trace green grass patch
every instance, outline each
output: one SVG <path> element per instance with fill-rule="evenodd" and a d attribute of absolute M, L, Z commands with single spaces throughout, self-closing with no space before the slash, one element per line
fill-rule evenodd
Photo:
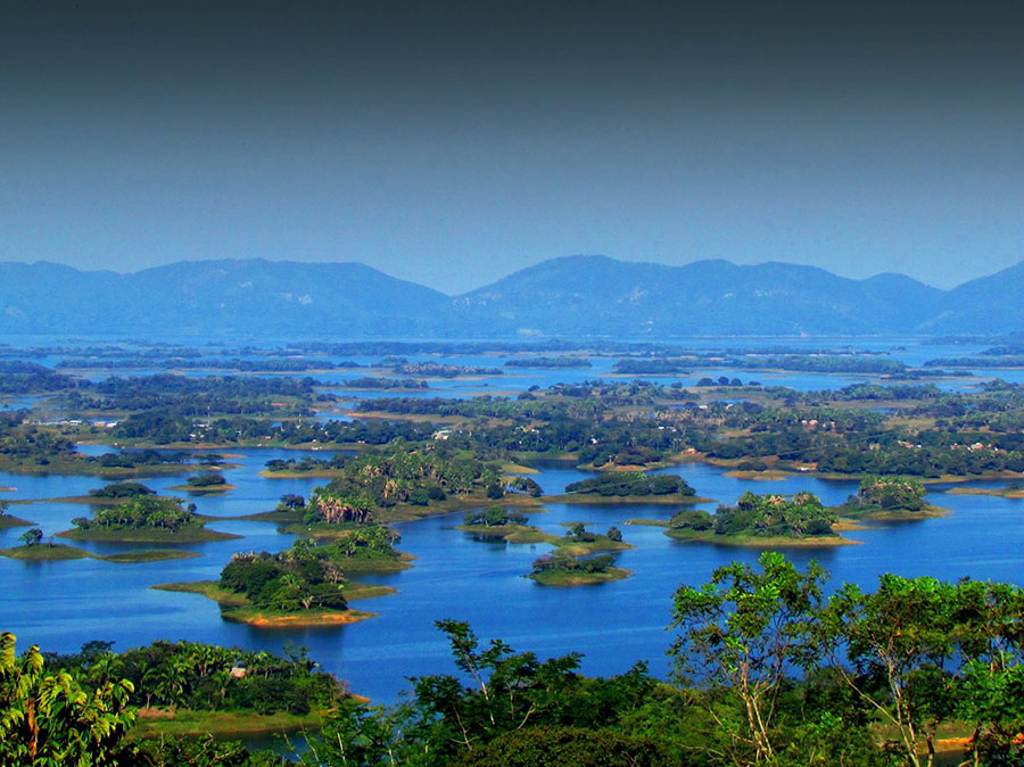
<path fill-rule="evenodd" d="M 613 567 L 604 572 L 594 573 L 583 573 L 572 571 L 549 570 L 527 576 L 542 586 L 569 587 L 601 584 L 624 579 L 630 575 L 630 571 L 623 568 Z"/>
<path fill-rule="evenodd" d="M 270 714 L 258 714 L 252 711 L 196 711 L 185 709 L 177 709 L 173 711 L 153 709 L 140 709 L 139 717 L 130 737 L 138 739 L 148 739 L 164 737 L 195 736 L 211 735 L 220 738 L 291 732 L 303 730 L 317 730 L 322 726 L 323 715 L 317 711 L 302 715 L 285 712 Z"/>
<path fill-rule="evenodd" d="M 340 626 L 374 617 L 374 613 L 355 610 L 314 610 L 295 612 L 283 612 L 262 609 L 252 606 L 246 596 L 221 587 L 216 581 L 198 581 L 194 582 L 158 584 L 150 588 L 163 591 L 198 594 L 219 603 L 223 620 L 242 623 L 258 628 L 307 628 Z M 345 586 L 344 595 L 348 602 L 393 594 L 395 590 L 390 587 L 349 582 Z"/>
<path fill-rule="evenodd" d="M 41 543 L 30 546 L 25 545 L 0 550 L 0 555 L 14 559 L 26 561 L 58 561 L 88 558 L 92 556 L 89 552 L 77 547 L 60 544 L 49 544 Z"/>
<path fill-rule="evenodd" d="M 692 505 L 711 502 L 714 500 L 708 498 L 678 494 L 622 496 L 606 496 L 594 493 L 569 493 L 541 497 L 541 501 L 545 503 L 599 505 L 617 505 L 621 504 L 644 505 L 654 504 L 677 505 Z"/>
<path fill-rule="evenodd" d="M 556 536 L 542 532 L 534 526 L 511 524 L 509 525 L 461 525 L 456 528 L 461 531 L 483 539 L 502 540 L 509 543 L 544 543 L 557 544 L 561 539 Z"/>
<path fill-rule="evenodd" d="M 861 542 L 844 538 L 838 535 L 797 537 L 781 536 L 761 536 L 745 534 L 739 535 L 719 535 L 712 531 L 697 531 L 686 529 L 666 529 L 665 534 L 678 541 L 707 543 L 723 546 L 755 548 L 822 548 L 849 545 L 856 545 Z"/>
<path fill-rule="evenodd" d="M 185 484 L 171 487 L 170 489 L 179 492 L 185 492 L 191 495 L 196 495 L 215 494 L 228 492 L 237 489 L 237 486 L 227 483 L 203 486 L 196 486 Z"/>
<path fill-rule="evenodd" d="M 59 537 L 80 541 L 121 542 L 128 543 L 154 543 L 177 544 L 196 543 L 235 539 L 243 537 L 235 534 L 221 532 L 200 527 L 187 527 L 175 531 L 153 528 L 121 529 L 109 529 L 91 528 L 84 530 L 76 528 L 58 533 Z"/>
<path fill-rule="evenodd" d="M 18 527 L 31 527 L 34 523 L 31 522 L 18 517 L 5 514 L 5 515 L 0 516 L 0 529 L 8 529 Z"/>
<path fill-rule="evenodd" d="M 200 557 L 199 553 L 185 550 L 171 549 L 150 549 L 146 550 L 131 551 L 95 557 L 100 560 L 117 563 L 144 563 L 158 561 L 188 559 Z"/>

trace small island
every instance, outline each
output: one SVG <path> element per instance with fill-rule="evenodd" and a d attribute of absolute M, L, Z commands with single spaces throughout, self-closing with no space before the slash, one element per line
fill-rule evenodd
<path fill-rule="evenodd" d="M 40 528 L 31 528 L 20 536 L 23 545 L 0 550 L 0 556 L 27 561 L 54 561 L 83 559 L 87 558 L 116 563 L 142 563 L 175 559 L 181 559 L 197 557 L 197 553 L 173 549 L 160 549 L 129 551 L 106 555 L 96 555 L 82 548 L 54 542 L 52 539 L 43 544 L 44 533 Z"/>
<path fill-rule="evenodd" d="M 456 529 L 468 533 L 481 540 L 503 540 L 509 543 L 539 543 L 543 542 L 554 543 L 558 542 L 559 538 L 542 532 L 537 528 L 528 524 L 528 518 L 524 515 L 496 505 L 483 510 L 471 511 L 465 515 L 463 524 Z"/>
<path fill-rule="evenodd" d="M 681 541 L 707 542 L 722 545 L 760 547 L 833 546 L 855 543 L 837 534 L 836 530 L 839 520 L 835 510 L 825 507 L 817 497 L 807 492 L 797 493 L 791 497 L 775 494 L 759 495 L 746 491 L 734 506 L 719 506 L 714 515 L 702 510 L 689 510 L 676 513 L 667 524 L 666 535 Z M 666 524 L 657 522 L 639 521 L 648 524 Z"/>
<path fill-rule="evenodd" d="M 435 513 L 444 513 L 478 506 L 482 503 L 520 505 L 538 505 L 539 486 L 528 477 L 503 477 L 499 462 L 484 462 L 463 451 L 454 449 L 442 442 L 416 447 L 397 441 L 383 449 L 369 449 L 357 455 L 335 457 L 330 461 L 332 481 L 313 491 L 305 508 L 302 524 L 287 529 L 292 532 L 309 535 L 335 535 L 340 526 L 357 523 L 409 520 Z"/>
<path fill-rule="evenodd" d="M 186 484 L 170 488 L 173 490 L 197 495 L 206 494 L 221 493 L 236 489 L 234 485 L 229 484 L 222 473 L 214 471 L 204 471 L 187 478 Z"/>
<path fill-rule="evenodd" d="M 372 613 L 354 610 L 349 607 L 350 601 L 393 593 L 393 589 L 381 586 L 366 586 L 347 579 L 346 572 L 359 568 L 359 559 L 372 561 L 401 557 L 388 544 L 395 539 L 382 530 L 372 544 L 360 545 L 351 540 L 320 543 L 310 539 L 299 539 L 287 550 L 276 554 L 251 552 L 235 554 L 222 571 L 219 580 L 157 585 L 153 587 L 160 590 L 201 594 L 219 603 L 224 620 L 240 622 L 259 628 L 328 627 L 347 624 L 373 617 Z"/>
<path fill-rule="evenodd" d="M 582 522 L 569 523 L 566 535 L 555 539 L 556 549 L 534 561 L 532 572 L 527 576 L 542 586 L 574 586 L 604 583 L 628 577 L 630 571 L 614 566 L 614 557 L 606 552 L 618 552 L 632 547 L 625 543 L 618 528 L 612 527 L 603 535 L 589 532 Z"/>
<path fill-rule="evenodd" d="M 535 560 L 529 578 L 543 586 L 567 587 L 600 584 L 623 579 L 630 575 L 628 570 L 614 566 L 614 558 L 610 555 L 600 555 L 588 557 L 578 557 L 560 550 Z"/>
<path fill-rule="evenodd" d="M 952 495 L 985 495 L 1015 500 L 1024 499 L 1024 483 L 1018 481 L 1014 481 L 1003 487 L 955 487 L 945 491 Z"/>
<path fill-rule="evenodd" d="M 133 481 L 120 481 L 107 484 L 101 488 L 89 490 L 88 499 L 90 503 L 117 503 L 127 499 L 143 496 L 157 495 L 155 491 L 141 483 Z"/>
<path fill-rule="evenodd" d="M 92 517 L 79 517 L 72 520 L 74 528 L 57 534 L 61 537 L 81 541 L 96 541 L 181 544 L 233 539 L 241 536 L 207 529 L 203 518 L 196 514 L 194 505 L 184 508 L 182 499 L 140 495 L 112 506 L 96 509 Z"/>
<path fill-rule="evenodd" d="M 27 520 L 14 516 L 9 513 L 10 503 L 6 501 L 0 501 L 0 529 L 7 529 L 17 527 L 30 527 L 33 523 Z"/>
<path fill-rule="evenodd" d="M 566 485 L 565 494 L 544 497 L 544 501 L 550 503 L 611 504 L 625 503 L 694 504 L 708 501 L 696 496 L 695 490 L 678 475 L 664 474 L 651 475 L 643 471 L 610 471 L 591 478 Z"/>
<path fill-rule="evenodd" d="M 890 476 L 868 476 L 861 481 L 857 494 L 850 497 L 847 502 L 836 509 L 842 517 L 863 518 L 884 521 L 911 521 L 941 516 L 947 513 L 944 509 L 928 504 L 925 499 L 925 487 L 921 480 L 913 478 Z"/>

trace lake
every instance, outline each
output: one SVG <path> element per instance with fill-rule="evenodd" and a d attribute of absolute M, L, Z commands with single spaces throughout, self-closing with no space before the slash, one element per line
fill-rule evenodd
<path fill-rule="evenodd" d="M 584 521 L 600 532 L 615 524 L 635 548 L 619 555 L 619 564 L 633 572 L 629 579 L 604 585 L 563 589 L 542 587 L 523 577 L 548 546 L 479 542 L 455 529 L 462 514 L 436 517 L 397 525 L 403 537 L 400 548 L 416 557 L 413 568 L 397 574 L 363 579 L 396 587 L 396 595 L 358 602 L 358 607 L 379 613 L 378 617 L 342 628 L 265 631 L 222 621 L 217 605 L 200 596 L 151 590 L 155 583 L 216 578 L 234 551 L 281 550 L 292 542 L 270 523 L 225 519 L 209 527 L 245 536 L 240 539 L 187 546 L 200 558 L 140 564 L 118 564 L 93 560 L 36 563 L 0 558 L 0 578 L 6 587 L 0 605 L 0 626 L 16 633 L 22 646 L 35 642 L 46 650 L 72 651 L 90 639 L 113 640 L 119 650 L 168 637 L 278 651 L 288 643 L 309 647 L 312 657 L 350 684 L 351 689 L 378 702 L 395 702 L 411 676 L 452 671 L 446 643 L 432 622 L 443 617 L 469 621 L 483 639 L 502 637 L 514 647 L 547 656 L 576 651 L 584 653 L 584 671 L 603 675 L 625 671 L 636 660 L 647 660 L 655 673 L 666 674 L 672 592 L 679 584 L 700 584 L 719 566 L 735 560 L 754 561 L 758 551 L 672 541 L 657 527 L 626 526 L 624 521 L 635 517 L 668 518 L 675 508 L 662 505 L 557 506 L 530 515 L 532 524 L 560 535 L 566 522 Z M 882 571 L 954 579 L 961 576 L 1024 583 L 1024 501 L 987 496 L 951 496 L 934 486 L 929 501 L 952 510 L 949 516 L 904 524 L 877 524 L 846 535 L 862 545 L 815 549 L 791 549 L 790 556 L 801 564 L 815 558 L 832 572 L 832 587 L 847 580 L 871 589 Z M 267 460 L 297 455 L 294 450 L 230 450 L 237 467 L 224 472 L 237 489 L 224 495 L 194 498 L 200 512 L 218 518 L 270 510 L 283 493 L 307 494 L 324 480 L 271 480 L 258 476 Z M 710 504 L 731 503 L 744 491 L 813 492 L 829 504 L 841 502 L 857 488 L 853 481 L 828 481 L 800 475 L 772 482 L 738 480 L 716 467 L 689 462 L 666 471 L 679 472 Z M 105 483 L 97 478 L 0 474 L 0 485 L 18 488 L 1 496 L 7 499 L 41 499 L 80 495 Z M 82 504 L 47 502 L 14 507 L 11 512 L 38 522 L 48 536 L 66 528 L 88 509 Z M 533 476 L 549 494 L 558 492 L 587 473 L 554 465 Z M 180 476 L 144 480 L 160 491 L 182 482 Z M 100 554 L 134 547 L 114 544 L 82 544 Z M 20 529 L 0 531 L 0 546 L 14 545 Z"/>

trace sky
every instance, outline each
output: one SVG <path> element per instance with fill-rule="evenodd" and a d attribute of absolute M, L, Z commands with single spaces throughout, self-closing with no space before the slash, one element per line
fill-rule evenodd
<path fill-rule="evenodd" d="M 744 264 L 775 260 L 812 264 L 855 278 L 896 270 L 944 288 L 1024 260 L 1024 58 L 1018 50 L 1024 12 L 1010 3 L 961 3 L 957 12 L 937 3 L 815 3 L 499 2 L 143 2 L 0 0 L 0 260 L 64 262 L 80 268 L 128 271 L 185 259 L 250 258 L 361 262 L 450 293 L 464 292 L 547 258 L 583 253 L 673 264 L 718 257 Z"/>

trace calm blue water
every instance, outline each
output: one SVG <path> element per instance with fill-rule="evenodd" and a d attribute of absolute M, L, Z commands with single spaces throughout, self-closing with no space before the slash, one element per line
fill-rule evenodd
<path fill-rule="evenodd" d="M 564 522 L 586 521 L 597 531 L 618 525 L 635 549 L 620 554 L 619 563 L 634 573 L 627 581 L 573 589 L 543 588 L 523 577 L 547 546 L 479 542 L 454 529 L 462 515 L 439 517 L 399 525 L 403 549 L 416 557 L 414 568 L 398 574 L 365 579 L 397 587 L 397 595 L 359 602 L 357 606 L 380 613 L 375 619 L 336 629 L 262 631 L 222 621 L 216 605 L 199 596 L 149 590 L 155 583 L 215 578 L 233 552 L 241 550 L 281 550 L 292 540 L 267 523 L 224 519 L 210 527 L 245 536 L 236 540 L 187 546 L 202 556 L 191 560 L 126 565 L 87 560 L 36 564 L 0 558 L 0 576 L 5 586 L 0 602 L 0 626 L 50 650 L 71 651 L 90 639 L 114 640 L 120 649 L 164 638 L 177 638 L 275 650 L 290 642 L 307 646 L 323 666 L 349 681 L 352 689 L 381 702 L 394 701 L 412 676 L 451 670 L 447 647 L 432 622 L 447 617 L 468 620 L 482 638 L 501 637 L 514 646 L 547 655 L 583 651 L 586 672 L 605 674 L 623 671 L 636 660 L 647 659 L 655 672 L 664 673 L 672 592 L 678 585 L 703 583 L 715 568 L 733 560 L 754 561 L 757 551 L 673 542 L 656 527 L 624 526 L 630 517 L 669 518 L 675 509 L 665 506 L 552 506 L 531 516 L 531 522 L 552 533 L 562 533 Z M 954 496 L 937 493 L 930 500 L 953 510 L 951 516 L 914 523 L 879 525 L 847 535 L 863 544 L 831 549 L 792 549 L 789 554 L 801 564 L 814 557 L 831 570 L 834 584 L 849 580 L 871 588 L 881 572 L 1024 582 L 1024 502 L 984 496 Z M 318 483 L 313 480 L 267 480 L 257 474 L 268 459 L 295 455 L 295 451 L 245 450 L 232 454 L 238 466 L 225 472 L 237 490 L 225 495 L 194 498 L 201 512 L 219 518 L 269 510 L 283 492 L 307 493 Z M 856 488 L 854 482 L 832 482 L 799 476 L 776 482 L 740 481 L 711 466 L 691 463 L 674 468 L 704 496 L 731 503 L 745 490 L 791 492 L 810 489 L 828 503 L 841 502 Z M 49 498 L 83 494 L 103 481 L 80 477 L 30 477 L 0 474 L 0 485 L 18 488 L 4 498 Z M 71 518 L 86 513 L 86 505 L 46 502 L 16 507 L 13 512 L 38 522 L 48 535 L 69 527 Z M 534 476 L 550 494 L 587 474 L 555 465 Z M 181 482 L 183 478 L 159 477 L 146 482 L 161 491 Z M 87 544 L 99 554 L 132 547 L 112 544 Z M 13 545 L 20 530 L 0 531 L 0 546 Z"/>
<path fill-rule="evenodd" d="M 403 549 L 416 557 L 414 567 L 399 574 L 366 579 L 396 587 L 398 594 L 356 604 L 380 614 L 374 619 L 337 629 L 262 631 L 222 621 L 217 605 L 199 596 L 153 591 L 151 584 L 216 578 L 232 553 L 242 550 L 281 550 L 292 542 L 268 523 L 223 519 L 210 523 L 213 528 L 242 535 L 240 539 L 187 546 L 202 555 L 196 559 L 128 565 L 86 560 L 33 564 L 0 557 L 0 626 L 48 650 L 71 651 L 90 639 L 114 640 L 120 649 L 167 637 L 275 650 L 290 642 L 305 645 L 323 666 L 349 682 L 352 689 L 381 702 L 395 701 L 410 676 L 451 671 L 447 646 L 432 622 L 443 617 L 469 620 L 481 638 L 501 637 L 516 647 L 548 655 L 582 651 L 585 671 L 602 675 L 624 671 L 636 660 L 647 659 L 655 672 L 665 673 L 672 591 L 681 584 L 701 584 L 716 567 L 735 560 L 754 561 L 758 551 L 673 542 L 656 527 L 624 526 L 630 517 L 667 518 L 676 510 L 666 506 L 554 506 L 531 514 L 531 522 L 552 533 L 561 533 L 565 522 L 584 521 L 599 531 L 616 524 L 635 548 L 619 555 L 619 563 L 633 572 L 629 580 L 572 590 L 544 588 L 523 577 L 548 546 L 478 542 L 454 529 L 462 515 L 399 524 Z M 984 496 L 950 496 L 935 488 L 930 500 L 953 511 L 948 517 L 903 524 L 878 524 L 846 535 L 862 545 L 820 549 L 791 549 L 788 554 L 802 564 L 814 557 L 833 572 L 832 586 L 850 580 L 870 589 L 883 571 L 954 579 L 962 576 L 1024 583 L 1024 502 Z M 226 478 L 238 488 L 225 495 L 192 497 L 201 513 L 223 518 L 270 510 L 282 493 L 308 494 L 319 480 L 268 480 L 258 475 L 268 459 L 297 456 L 296 450 L 231 450 Z M 842 502 L 855 488 L 854 482 L 829 482 L 799 475 L 779 482 L 738 481 L 717 468 L 692 463 L 673 468 L 713 503 L 732 503 L 743 491 L 814 492 L 828 504 Z M 411 396 L 465 397 L 483 393 L 514 394 L 531 386 L 609 377 L 616 357 L 592 357 L 592 369 L 510 369 L 503 375 L 467 380 L 432 379 L 431 389 Z M 695 369 L 691 375 L 646 377 L 657 382 L 692 384 L 705 375 L 725 375 L 803 390 L 835 388 L 874 379 L 862 376 Z M 105 482 L 91 477 L 0 475 L 0 499 L 48 499 L 82 495 Z M 974 355 L 980 347 L 924 345 L 915 340 L 875 339 L 857 342 L 858 348 L 884 352 L 915 366 L 935 357 Z M 48 536 L 68 528 L 73 517 L 89 513 L 85 505 L 48 501 L 13 507 L 12 513 L 37 522 Z M 410 360 L 502 368 L 506 355 L 406 355 Z M 330 385 L 362 373 L 333 371 L 315 377 L 344 400 L 341 409 L 367 397 L 390 396 L 388 392 L 359 392 Z M 587 474 L 555 463 L 534 476 L 550 494 Z M 851 345 L 850 339 L 788 339 L 756 345 L 825 348 Z M 690 349 L 755 346 L 741 339 L 699 339 L 685 342 Z M 152 477 L 143 481 L 164 493 L 185 477 Z M 6 398 L 0 407 L 40 407 L 37 398 Z M 940 381 L 942 387 L 970 389 L 984 378 Z M 14 545 L 21 529 L 0 531 L 0 547 Z M 112 544 L 85 544 L 100 554 L 132 547 Z M 14 343 L 65 343 L 65 339 L 0 339 Z M 998 371 L 1000 377 L 1024 381 L 1024 371 Z M 93 446 L 82 448 L 96 455 L 111 448 Z M 360 364 L 374 364 L 378 357 L 359 357 Z M 109 371 L 93 371 L 95 379 L 107 377 Z"/>

